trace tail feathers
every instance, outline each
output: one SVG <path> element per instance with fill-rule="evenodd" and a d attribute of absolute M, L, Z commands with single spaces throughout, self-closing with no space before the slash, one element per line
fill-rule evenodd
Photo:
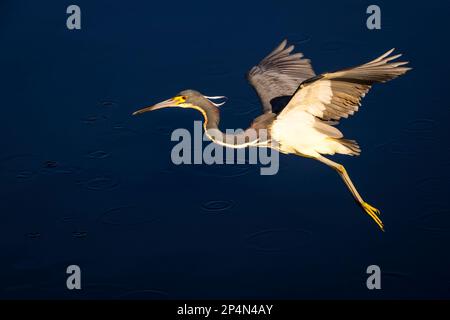
<path fill-rule="evenodd" d="M 336 139 L 336 143 L 337 142 L 344 146 L 345 148 L 349 150 L 349 152 L 348 154 L 353 156 L 354 155 L 358 156 L 361 152 L 361 150 L 358 144 L 355 140 L 351 140 L 342 138 L 338 139 Z"/>

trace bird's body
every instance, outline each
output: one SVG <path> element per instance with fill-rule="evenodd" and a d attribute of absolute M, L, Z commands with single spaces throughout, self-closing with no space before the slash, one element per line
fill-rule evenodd
<path fill-rule="evenodd" d="M 279 151 L 286 153 L 292 153 L 314 158 L 322 154 L 333 155 L 336 153 L 351 155 L 356 153 L 341 141 L 342 134 L 336 129 L 317 119 L 306 111 L 296 110 L 278 117 L 274 122 L 271 129 L 272 138 L 279 143 Z"/>
<path fill-rule="evenodd" d="M 388 81 L 411 69 L 403 66 L 408 62 L 390 62 L 401 55 L 391 56 L 393 49 L 374 60 L 359 66 L 316 76 L 308 59 L 303 59 L 301 53 L 291 54 L 294 46 L 286 47 L 287 41 L 283 42 L 257 65 L 250 70 L 247 77 L 260 99 L 263 107 L 263 114 L 253 120 L 252 124 L 245 132 L 235 135 L 226 134 L 219 130 L 220 117 L 219 106 L 214 100 L 221 97 L 208 97 L 194 90 L 184 90 L 175 97 L 153 106 L 138 110 L 135 114 L 167 107 L 179 107 L 197 109 L 203 116 L 206 135 L 213 141 L 226 147 L 239 148 L 254 146 L 270 147 L 286 154 L 292 154 L 315 159 L 329 166 L 338 172 L 357 202 L 383 230 L 383 225 L 379 217 L 379 211 L 365 202 L 359 194 L 343 166 L 322 156 L 336 154 L 359 155 L 361 151 L 357 143 L 353 140 L 344 139 L 340 130 L 335 127 L 339 120 L 355 113 L 359 108 L 361 99 L 369 90 L 373 84 Z"/>

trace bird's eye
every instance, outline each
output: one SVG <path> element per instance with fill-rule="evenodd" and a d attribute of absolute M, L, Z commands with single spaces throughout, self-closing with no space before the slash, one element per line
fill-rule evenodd
<path fill-rule="evenodd" d="M 187 97 L 185 96 L 180 97 L 184 100 L 187 100 Z"/>

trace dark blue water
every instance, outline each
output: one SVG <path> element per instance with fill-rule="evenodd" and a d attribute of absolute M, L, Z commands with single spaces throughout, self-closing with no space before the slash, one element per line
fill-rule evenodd
<path fill-rule="evenodd" d="M 2 1 L 0 5 L 1 126 L 0 133 L 0 298 L 450 298 L 449 250 L 450 230 L 449 170 L 450 160 L 449 104 L 448 21 L 450 6 L 449 1 L 376 1 L 382 11 L 382 30 L 370 31 L 365 26 L 369 1 L 267 1 L 230 3 L 211 1 L 75 1 L 82 9 L 82 30 L 70 32 L 66 27 L 66 8 L 74 1 Z M 395 46 L 415 70 L 387 84 L 376 86 L 365 99 L 359 113 L 339 125 L 346 137 L 358 140 L 364 152 L 357 158 L 340 156 L 333 158 L 344 164 L 365 199 L 381 209 L 386 229 L 385 234 L 357 207 L 338 175 L 318 162 L 282 154 L 280 172 L 273 176 L 260 176 L 258 165 L 224 166 L 174 166 L 170 158 L 172 129 L 183 127 L 193 129 L 193 121 L 202 118 L 193 110 L 167 110 L 132 118 L 135 109 L 169 98 L 182 89 L 193 88 L 209 95 L 227 95 L 230 99 L 223 109 L 223 128 L 245 127 L 259 112 L 258 102 L 243 74 L 286 37 L 311 60 L 317 73 L 366 62 Z M 82 291 L 66 290 L 66 266 L 77 263 L 82 269 Z M 366 267 L 372 264 L 381 266 L 382 290 L 369 291 L 366 287 Z"/>

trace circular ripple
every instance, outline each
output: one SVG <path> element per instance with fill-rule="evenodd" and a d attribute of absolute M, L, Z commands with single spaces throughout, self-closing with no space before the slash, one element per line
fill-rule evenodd
<path fill-rule="evenodd" d="M 40 173 L 53 174 L 60 174 L 64 175 L 79 174 L 82 170 L 81 168 L 72 166 L 68 166 L 59 164 L 56 164 L 56 166 L 44 166 L 44 169 L 40 171 L 42 172 Z"/>
<path fill-rule="evenodd" d="M 87 154 L 87 157 L 93 159 L 102 159 L 106 158 L 110 156 L 110 153 L 107 152 L 102 150 L 96 150 L 98 151 L 94 151 Z"/>
<path fill-rule="evenodd" d="M 101 101 L 99 105 L 102 107 L 109 108 L 119 107 L 117 106 L 120 105 L 116 102 L 111 100 L 105 100 Z"/>
<path fill-rule="evenodd" d="M 36 239 L 40 237 L 41 237 L 41 233 L 37 232 L 30 232 L 26 234 L 27 237 L 32 239 Z"/>
<path fill-rule="evenodd" d="M 57 161 L 49 160 L 48 160 L 44 162 L 43 167 L 46 168 L 55 168 L 59 166 L 57 165 L 59 165 Z"/>
<path fill-rule="evenodd" d="M 84 123 L 87 124 L 94 124 L 107 119 L 107 116 L 103 115 L 90 115 L 92 116 L 88 116 L 80 120 Z"/>
<path fill-rule="evenodd" d="M 99 191 L 100 190 L 111 190 L 116 188 L 120 185 L 119 184 L 117 180 L 113 178 L 104 176 L 105 177 L 99 177 L 93 178 L 85 182 L 84 185 L 87 189 Z"/>
<path fill-rule="evenodd" d="M 121 122 L 117 122 L 119 123 L 114 123 L 113 125 L 113 129 L 119 129 L 117 130 L 124 129 L 125 129 L 125 124 Z"/>
<path fill-rule="evenodd" d="M 152 210 L 146 209 L 134 206 L 123 206 L 110 209 L 104 212 L 99 218 L 99 222 L 106 224 L 113 225 L 138 225 L 144 223 L 148 223 L 156 221 L 158 217 Z"/>
<path fill-rule="evenodd" d="M 17 180 L 17 181 L 21 182 L 29 180 L 33 178 L 35 174 L 35 172 L 26 170 L 22 170 L 24 171 L 19 171 L 15 176 L 15 177 Z"/>
<path fill-rule="evenodd" d="M 16 180 L 16 182 L 25 182 L 30 180 L 34 178 L 39 170 L 40 169 L 39 164 L 40 161 L 34 156 L 31 154 L 15 154 L 0 159 L 0 174 Z"/>
<path fill-rule="evenodd" d="M 88 233 L 83 231 L 74 231 L 73 233 L 72 231 L 72 236 L 75 238 L 83 238 L 87 237 Z"/>
<path fill-rule="evenodd" d="M 305 245 L 309 241 L 311 237 L 311 233 L 309 231 L 301 229 L 274 229 L 270 230 L 265 230 L 257 232 L 248 236 L 247 241 L 248 247 L 258 251 L 271 252 L 278 252 L 295 250 Z"/>
<path fill-rule="evenodd" d="M 64 216 L 58 220 L 62 221 L 60 222 L 67 223 L 72 223 L 79 220 L 80 219 L 73 216 Z"/>
<path fill-rule="evenodd" d="M 232 208 L 234 204 L 233 201 L 229 200 L 211 200 L 213 201 L 208 201 L 202 204 L 201 206 L 203 210 L 210 212 L 221 212 L 226 211 Z"/>

